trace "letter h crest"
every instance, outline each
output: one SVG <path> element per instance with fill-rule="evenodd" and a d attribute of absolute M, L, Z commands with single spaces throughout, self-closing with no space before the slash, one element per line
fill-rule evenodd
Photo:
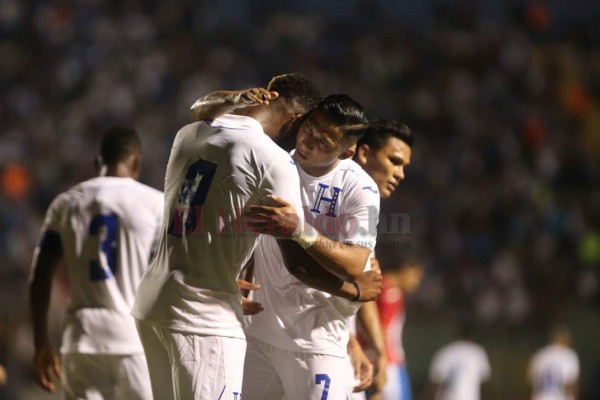
<path fill-rule="evenodd" d="M 325 215 L 331 217 L 335 217 L 335 207 L 342 189 L 336 187 L 332 187 L 331 190 L 333 194 L 331 198 L 325 197 L 325 192 L 329 187 L 329 186 L 319 182 L 319 190 L 313 207 L 310 211 L 315 213 L 320 214 L 320 207 L 322 202 L 330 203 L 329 204 L 328 210 Z"/>

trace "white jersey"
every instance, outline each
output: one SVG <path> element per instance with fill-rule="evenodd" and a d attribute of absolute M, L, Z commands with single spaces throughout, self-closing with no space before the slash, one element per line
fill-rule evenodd
<path fill-rule="evenodd" d="M 570 400 L 574 399 L 565 392 L 565 386 L 577 381 L 579 376 L 579 360 L 577 354 L 571 349 L 567 347 L 558 345 L 549 345 L 535 352 L 530 362 L 528 374 L 533 386 L 533 400 Z"/>
<path fill-rule="evenodd" d="M 252 293 L 254 299 L 262 304 L 265 310 L 258 314 L 247 318 L 246 333 L 274 346 L 290 351 L 307 352 L 345 357 L 349 333 L 349 317 L 355 314 L 360 304 L 310 288 L 290 274 L 284 266 L 279 248 L 273 238 L 265 237 L 255 251 L 255 281 L 261 285 L 260 289 Z M 312 177 L 299 168 L 302 200 L 306 219 L 324 235 L 339 242 L 354 243 L 371 249 L 375 248 L 380 199 L 374 181 L 353 160 L 341 160 L 333 170 L 321 177 Z M 370 259 L 364 269 L 370 268 Z"/>
<path fill-rule="evenodd" d="M 61 349 L 61 353 L 133 354 L 143 352 L 133 320 L 129 314 L 134 301 L 135 292 L 140 280 L 150 261 L 151 254 L 156 243 L 162 220 L 163 197 L 161 192 L 129 178 L 111 177 L 97 177 L 79 184 L 58 196 L 52 203 L 47 212 L 42 232 L 53 231 L 60 235 L 70 283 L 70 301 L 66 318 Z"/>
<path fill-rule="evenodd" d="M 491 370 L 488 357 L 483 347 L 473 342 L 460 340 L 449 344 L 443 347 L 434 354 L 429 373 L 431 381 L 435 383 L 443 386 L 443 393 L 440 398 L 443 400 L 480 400 L 480 387 L 482 382 L 490 378 Z"/>
<path fill-rule="evenodd" d="M 261 125 L 253 118 L 235 115 L 224 115 L 210 123 L 198 122 L 186 126 L 179 131 L 175 139 L 168 164 L 165 181 L 165 222 L 157 254 L 141 283 L 132 313 L 134 317 L 158 326 L 185 333 L 243 338 L 241 299 L 236 278 L 257 244 L 259 235 L 246 228 L 242 215 L 250 205 L 268 203 L 267 195 L 275 195 L 284 198 L 300 209 L 299 184 L 298 175 L 290 155 L 277 146 L 264 132 Z"/>

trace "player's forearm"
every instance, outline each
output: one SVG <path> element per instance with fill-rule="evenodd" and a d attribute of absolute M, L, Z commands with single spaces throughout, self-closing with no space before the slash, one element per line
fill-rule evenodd
<path fill-rule="evenodd" d="M 371 251 L 367 248 L 352 244 L 346 244 L 334 241 L 319 234 L 317 241 L 305 250 L 318 264 L 331 273 L 346 281 L 354 281 L 363 272 L 370 255 Z"/>
<path fill-rule="evenodd" d="M 34 275 L 34 276 L 29 285 L 29 298 L 34 340 L 34 345 L 36 349 L 46 346 L 48 343 L 47 320 L 48 310 L 50 301 L 51 287 L 51 277 L 39 276 L 42 274 Z"/>
<path fill-rule="evenodd" d="M 287 240 L 277 240 L 283 256 L 285 266 L 291 274 L 308 286 L 329 293 L 333 295 L 351 300 L 357 296 L 356 288 L 353 283 L 347 282 L 324 269 L 308 256 L 301 246 L 294 242 Z"/>
<path fill-rule="evenodd" d="M 37 248 L 33 258 L 32 275 L 28 289 L 28 294 L 29 298 L 35 349 L 38 349 L 47 346 L 49 342 L 47 326 L 48 326 L 48 312 L 50 301 L 52 282 L 55 269 L 60 260 L 59 256 Z"/>
<path fill-rule="evenodd" d="M 240 92 L 236 91 L 216 91 L 204 96 L 200 98 L 191 106 L 191 110 L 194 121 L 209 120 L 213 120 L 218 117 L 231 112 L 238 107 L 236 100 Z"/>
<path fill-rule="evenodd" d="M 377 356 L 385 356 L 386 352 L 385 345 L 385 337 L 383 328 L 381 322 L 378 308 L 376 303 L 372 301 L 364 304 L 358 312 L 358 318 L 364 328 L 372 347 L 377 352 Z"/>

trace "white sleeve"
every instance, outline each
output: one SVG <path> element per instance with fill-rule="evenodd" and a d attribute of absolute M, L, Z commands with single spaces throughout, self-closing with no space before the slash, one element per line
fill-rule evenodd
<path fill-rule="evenodd" d="M 42 232 L 51 231 L 61 233 L 64 225 L 66 215 L 65 215 L 68 206 L 67 197 L 67 193 L 62 193 L 53 200 L 48 209 L 46 213 L 42 229 Z"/>
<path fill-rule="evenodd" d="M 569 358 L 565 364 L 565 374 L 566 382 L 571 383 L 576 382 L 579 377 L 579 361 L 577 355 L 573 352 Z"/>
<path fill-rule="evenodd" d="M 155 230 L 153 238 L 153 241 L 151 249 L 151 255 L 154 255 L 158 248 L 159 241 L 160 241 L 163 224 L 164 202 L 164 194 L 161 192 L 159 192 L 156 197 L 154 212 L 155 224 Z"/>
<path fill-rule="evenodd" d="M 431 381 L 437 384 L 443 384 L 446 379 L 445 364 L 443 354 L 438 351 L 434 355 L 431 364 L 430 368 L 429 375 Z"/>
<path fill-rule="evenodd" d="M 289 155 L 285 154 L 280 157 L 276 158 L 274 162 L 268 167 L 264 178 L 260 186 L 260 197 L 259 201 L 264 204 L 268 205 L 271 203 L 267 196 L 274 195 L 284 199 L 293 205 L 299 218 L 299 224 L 304 224 L 304 214 L 302 206 L 300 191 L 300 185 L 298 173 L 293 161 Z"/>
<path fill-rule="evenodd" d="M 374 250 L 376 244 L 377 234 L 377 225 L 379 220 L 380 202 L 379 194 L 370 190 L 370 186 L 365 189 L 358 180 L 358 182 L 347 195 L 345 204 L 341 215 L 337 217 L 344 223 L 341 227 L 337 227 L 340 232 L 340 242 L 353 243 Z"/>
<path fill-rule="evenodd" d="M 491 368 L 490 364 L 489 359 L 486 352 L 482 347 L 481 349 L 481 381 L 485 381 L 489 379 L 491 375 Z"/>

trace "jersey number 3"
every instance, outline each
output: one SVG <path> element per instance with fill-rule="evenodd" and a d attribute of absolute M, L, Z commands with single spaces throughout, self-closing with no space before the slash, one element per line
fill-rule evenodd
<path fill-rule="evenodd" d="M 113 214 L 108 215 L 97 215 L 92 218 L 88 231 L 89 235 L 101 235 L 100 250 L 101 255 L 105 257 L 109 271 L 103 267 L 99 260 L 93 260 L 89 262 L 90 278 L 93 281 L 105 280 L 110 278 L 116 274 L 117 266 L 117 236 L 119 224 L 118 217 Z"/>
<path fill-rule="evenodd" d="M 168 228 L 168 233 L 175 236 L 181 237 L 185 234 L 189 234 L 195 232 L 197 228 L 197 222 L 201 212 L 201 208 L 204 204 L 211 184 L 217 168 L 217 164 L 204 160 L 199 160 L 190 165 L 186 172 L 185 179 L 179 194 L 177 207 L 175 209 Z"/>

